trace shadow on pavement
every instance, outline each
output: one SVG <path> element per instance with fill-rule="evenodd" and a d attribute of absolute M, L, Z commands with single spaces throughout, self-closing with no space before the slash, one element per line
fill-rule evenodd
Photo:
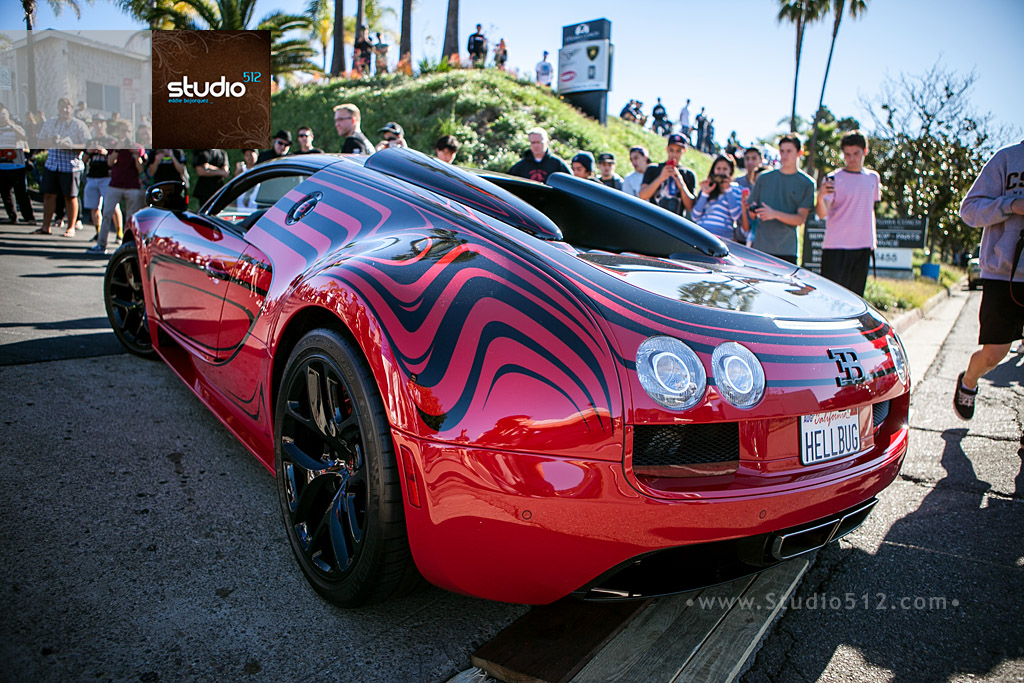
<path fill-rule="evenodd" d="M 117 354 L 125 353 L 124 347 L 118 341 L 112 331 L 35 339 L 0 345 L 0 366 L 15 365 L 28 363 L 61 360 Z M 97 327 L 110 327 L 105 319 L 96 319 L 103 323 Z"/>
<path fill-rule="evenodd" d="M 786 639 L 786 648 L 763 653 L 744 681 L 763 681 L 766 671 L 777 672 L 776 680 L 819 680 L 827 670 L 848 672 L 850 679 L 873 678 L 874 673 L 863 670 L 865 664 L 890 670 L 894 681 L 938 681 L 966 675 L 990 675 L 1004 662 L 1024 656 L 1024 623 L 1019 616 L 1019 606 L 1024 603 L 1024 533 L 1024 460 L 1013 498 L 986 495 L 991 485 L 978 479 L 962 445 L 967 429 L 949 429 L 942 434 L 945 444 L 940 461 L 947 475 L 930 490 L 917 509 L 894 523 L 874 554 L 857 547 L 850 550 L 833 545 L 826 548 L 787 606 L 789 610 L 776 632 Z"/>

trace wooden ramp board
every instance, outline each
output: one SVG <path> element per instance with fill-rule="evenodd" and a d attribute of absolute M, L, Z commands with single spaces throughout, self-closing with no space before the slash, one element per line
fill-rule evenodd
<path fill-rule="evenodd" d="M 619 634 L 579 671 L 571 683 L 603 683 L 701 681 L 733 681 L 807 568 L 808 560 L 801 558 L 780 565 L 753 577 L 748 577 L 705 589 L 658 600 L 624 628 Z"/>
<path fill-rule="evenodd" d="M 643 600 L 620 602 L 585 602 L 569 599 L 564 599 L 550 605 L 536 607 L 472 653 L 472 664 L 491 676 L 507 683 L 566 683 L 607 643 L 653 601 Z"/>

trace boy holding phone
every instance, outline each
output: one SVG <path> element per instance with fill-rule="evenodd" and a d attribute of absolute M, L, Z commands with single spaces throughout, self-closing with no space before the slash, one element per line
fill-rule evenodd
<path fill-rule="evenodd" d="M 668 160 L 663 164 L 648 166 L 643 177 L 638 197 L 651 202 L 676 214 L 688 217 L 688 213 L 693 207 L 695 199 L 696 178 L 693 171 L 679 164 L 686 149 L 685 137 L 679 134 L 673 134 L 668 137 L 666 148 Z"/>
<path fill-rule="evenodd" d="M 817 217 L 827 220 L 821 260 L 821 275 L 862 296 L 865 288 L 870 259 L 876 244 L 875 203 L 881 200 L 880 178 L 877 172 L 864 168 L 864 160 L 868 147 L 866 137 L 857 130 L 842 137 L 841 145 L 845 166 L 827 175 L 819 192 L 816 208 Z"/>

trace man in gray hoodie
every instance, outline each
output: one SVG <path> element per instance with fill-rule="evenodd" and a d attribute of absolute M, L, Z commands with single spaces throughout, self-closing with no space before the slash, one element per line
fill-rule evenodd
<path fill-rule="evenodd" d="M 1002 148 L 987 162 L 960 206 L 960 215 L 969 226 L 983 228 L 980 258 L 983 292 L 979 315 L 979 343 L 983 346 L 973 354 L 966 371 L 960 373 L 954 393 L 954 409 L 961 419 L 968 420 L 973 418 L 978 379 L 998 365 L 1009 351 L 1012 343 L 1024 334 L 1024 191 L 1024 141 Z"/>

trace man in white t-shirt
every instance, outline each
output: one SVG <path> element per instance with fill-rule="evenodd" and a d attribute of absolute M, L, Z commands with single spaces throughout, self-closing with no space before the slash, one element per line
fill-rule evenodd
<path fill-rule="evenodd" d="M 688 142 L 690 139 L 690 116 L 689 107 L 691 100 L 687 98 L 686 103 L 680 112 L 679 119 L 680 133 L 687 138 Z"/>
<path fill-rule="evenodd" d="M 863 166 L 868 147 L 866 137 L 858 130 L 844 135 L 840 144 L 846 166 L 826 176 L 816 203 L 816 214 L 827 221 L 821 260 L 821 275 L 862 296 L 865 288 L 870 259 L 876 244 L 875 203 L 881 200 L 881 187 L 878 173 Z"/>
<path fill-rule="evenodd" d="M 630 149 L 629 154 L 629 159 L 635 171 L 627 175 L 623 180 L 623 191 L 633 196 L 638 196 L 645 172 L 650 163 L 648 150 L 642 146 L 635 146 Z"/>
<path fill-rule="evenodd" d="M 536 65 L 536 81 L 538 85 L 550 87 L 553 79 L 553 65 L 547 61 L 549 52 L 544 51 L 542 60 Z"/>

